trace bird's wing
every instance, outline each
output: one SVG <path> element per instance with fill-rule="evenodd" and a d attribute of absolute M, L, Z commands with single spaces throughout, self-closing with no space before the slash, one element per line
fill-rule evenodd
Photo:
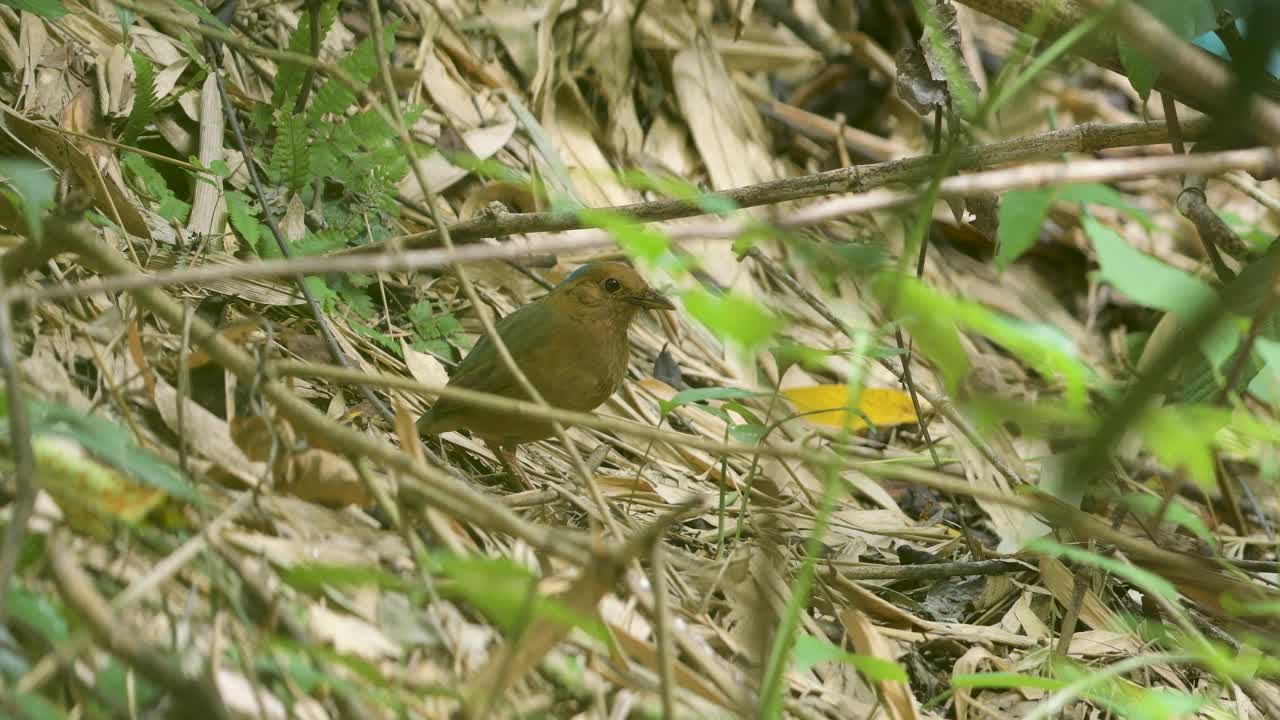
<path fill-rule="evenodd" d="M 487 335 L 482 335 L 472 350 L 459 365 L 450 379 L 450 385 L 495 394 L 524 398 L 524 393 L 498 354 L 496 348 Z M 544 304 L 534 302 L 519 309 L 497 322 L 495 328 L 516 361 L 528 373 L 526 365 L 548 341 L 554 330 L 554 316 Z"/>

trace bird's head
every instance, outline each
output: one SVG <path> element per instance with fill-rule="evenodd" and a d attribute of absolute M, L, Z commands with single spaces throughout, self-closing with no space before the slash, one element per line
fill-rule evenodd
<path fill-rule="evenodd" d="M 556 302 L 565 304 L 569 309 L 594 314 L 600 314 L 629 322 L 640 310 L 647 309 L 673 310 L 674 306 L 667 298 L 652 289 L 634 269 L 622 262 L 597 262 L 581 266 L 567 277 L 553 290 L 552 295 Z"/>

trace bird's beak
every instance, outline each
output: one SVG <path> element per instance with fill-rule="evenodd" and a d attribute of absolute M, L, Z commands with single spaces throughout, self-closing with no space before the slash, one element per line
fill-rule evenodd
<path fill-rule="evenodd" d="M 631 296 L 629 299 L 631 302 L 644 308 L 670 310 L 675 310 L 675 306 L 663 295 L 651 289 L 647 289 L 644 293 Z"/>

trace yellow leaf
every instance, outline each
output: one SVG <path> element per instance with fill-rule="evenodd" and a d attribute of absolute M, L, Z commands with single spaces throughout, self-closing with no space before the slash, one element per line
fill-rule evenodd
<path fill-rule="evenodd" d="M 848 401 L 848 385 L 834 384 L 785 389 L 781 391 L 800 413 L 815 413 L 806 415 L 805 419 L 815 424 L 844 428 L 856 431 L 867 427 L 863 414 L 878 428 L 918 422 L 909 394 L 900 390 L 889 388 L 863 388 L 857 407 L 861 414 L 847 411 Z"/>
<path fill-rule="evenodd" d="M 57 435 L 39 434 L 33 438 L 33 451 L 36 467 L 43 486 L 60 506 L 69 524 L 79 531 L 99 536 L 107 532 L 106 518 L 113 518 L 131 524 L 138 524 L 167 498 L 161 490 L 137 483 L 117 470 L 93 458 L 75 441 Z"/>

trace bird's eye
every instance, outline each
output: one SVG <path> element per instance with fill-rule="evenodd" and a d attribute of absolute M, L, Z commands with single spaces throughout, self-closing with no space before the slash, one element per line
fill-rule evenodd
<path fill-rule="evenodd" d="M 621 288 L 621 283 L 615 278 L 607 278 L 603 285 L 606 291 L 610 293 L 617 293 Z"/>

